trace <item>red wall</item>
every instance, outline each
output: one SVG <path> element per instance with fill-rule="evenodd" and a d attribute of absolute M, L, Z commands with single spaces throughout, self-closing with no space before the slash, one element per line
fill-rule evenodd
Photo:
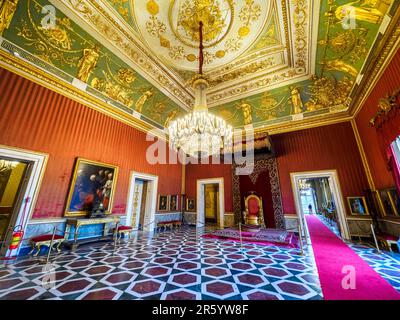
<path fill-rule="evenodd" d="M 284 214 L 295 214 L 295 207 L 290 178 L 290 172 L 296 172 L 335 169 L 336 168 L 344 197 L 362 195 L 364 190 L 368 188 L 368 183 L 353 131 L 350 122 L 337 124 L 271 136 L 277 157 Z M 196 180 L 205 178 L 224 177 L 225 181 L 225 201 L 226 211 L 232 211 L 232 194 L 231 165 L 188 165 L 186 180 L 187 187 L 186 192 L 190 197 L 196 197 Z"/>
<path fill-rule="evenodd" d="M 385 157 L 382 151 L 384 147 L 380 145 L 380 141 L 376 129 L 369 125 L 369 121 L 377 112 L 379 99 L 384 97 L 396 89 L 400 89 L 400 50 L 399 50 L 381 77 L 365 102 L 356 118 L 357 127 L 364 147 L 365 152 L 374 182 L 377 189 L 395 186 L 394 180 L 392 174 L 388 169 Z M 397 136 L 400 134 L 400 126 L 398 128 Z"/>
<path fill-rule="evenodd" d="M 168 194 L 180 194 L 181 184 L 181 165 L 149 165 L 146 160 L 146 149 L 152 142 L 145 142 L 146 134 L 72 100 L 7 71 L 0 68 L 0 144 L 49 154 L 49 159 L 34 212 L 34 218 L 61 217 L 63 214 L 75 159 L 79 157 L 115 165 L 119 167 L 116 189 L 112 213 L 125 214 L 129 180 L 129 175 L 132 170 L 159 176 L 159 193 Z"/>
<path fill-rule="evenodd" d="M 231 164 L 188 164 L 186 170 L 186 190 L 187 198 L 192 198 L 196 199 L 197 195 L 197 179 L 217 178 L 224 177 L 225 202 L 225 212 L 233 212 L 232 185 L 232 181 Z"/>
<path fill-rule="evenodd" d="M 369 187 L 364 169 L 354 134 L 350 122 L 336 124 L 277 135 L 272 137 L 277 157 L 284 214 L 295 214 L 295 207 L 290 178 L 290 173 L 295 172 L 336 169 L 344 199 L 349 196 L 363 195 L 363 191 Z"/>

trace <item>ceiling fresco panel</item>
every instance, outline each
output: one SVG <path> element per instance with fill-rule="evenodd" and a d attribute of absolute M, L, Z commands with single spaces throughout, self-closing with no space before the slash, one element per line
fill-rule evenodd
<path fill-rule="evenodd" d="M 300 126 L 307 122 L 313 123 L 348 117 L 360 83 L 369 76 L 366 72 L 382 47 L 381 42 L 389 38 L 382 34 L 386 29 L 395 32 L 400 1 L 388 0 L 234 0 L 56 0 L 15 0 L 6 13 L 6 22 L 0 22 L 0 56 L 11 53 L 18 59 L 47 73 L 62 83 L 67 83 L 133 118 L 141 120 L 161 129 L 174 119 L 191 110 L 194 102 L 194 94 L 190 84 L 198 66 L 198 23 L 203 20 L 205 45 L 205 72 L 210 84 L 207 94 L 209 111 L 222 117 L 235 127 L 251 126 L 265 130 Z"/>

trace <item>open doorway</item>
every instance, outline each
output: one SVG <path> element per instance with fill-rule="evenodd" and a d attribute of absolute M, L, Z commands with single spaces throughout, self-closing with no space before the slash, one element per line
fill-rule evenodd
<path fill-rule="evenodd" d="M 10 229 L 14 227 L 20 206 L 21 206 L 23 195 L 26 189 L 26 185 L 30 172 L 30 162 L 10 158 L 0 157 L 0 239 L 1 243 L 4 241 Z"/>
<path fill-rule="evenodd" d="M 209 205 L 208 212 L 210 219 L 214 219 L 216 214 L 216 224 L 220 229 L 224 228 L 224 213 L 225 209 L 224 196 L 224 178 L 212 178 L 210 179 L 203 179 L 197 180 L 197 227 L 203 227 L 206 222 L 207 200 Z M 206 190 L 212 191 L 207 197 L 206 195 Z M 210 200 L 213 199 L 213 203 L 218 207 L 216 209 Z"/>
<path fill-rule="evenodd" d="M 157 200 L 158 178 L 159 177 L 151 175 L 133 172 L 131 174 L 131 181 L 128 199 L 126 224 L 132 226 L 135 230 L 139 229 L 150 232 L 154 230 L 155 222 L 155 215 Z"/>
<path fill-rule="evenodd" d="M 300 224 L 307 234 L 305 219 L 305 215 L 309 214 L 313 214 L 317 216 L 339 236 L 347 240 L 350 239 L 348 227 L 346 219 L 346 213 L 339 182 L 337 175 L 336 170 L 322 171 L 291 173 L 292 187 L 295 201 L 296 209 Z"/>
<path fill-rule="evenodd" d="M 33 210 L 37 196 L 39 192 L 47 161 L 48 155 L 20 149 L 0 145 L 0 240 L 2 244 L 0 251 L 1 256 L 9 254 L 8 249 L 10 243 L 12 239 L 12 229 L 18 226 L 18 231 L 25 231 Z M 11 255 L 17 255 L 19 250 L 14 250 Z"/>
<path fill-rule="evenodd" d="M 339 228 L 338 219 L 334 198 L 332 193 L 332 189 L 329 183 L 329 179 L 326 177 L 321 177 L 317 178 L 300 179 L 299 184 L 300 190 L 299 190 L 301 205 L 301 209 L 304 215 L 310 214 L 319 217 L 333 232 L 339 236 L 341 235 Z"/>
<path fill-rule="evenodd" d="M 206 223 L 216 224 L 218 219 L 219 211 L 218 198 L 219 200 L 219 185 L 214 183 L 212 184 L 207 184 L 204 186 L 205 190 L 204 194 L 205 200 L 204 198 L 205 208 L 205 219 Z"/>

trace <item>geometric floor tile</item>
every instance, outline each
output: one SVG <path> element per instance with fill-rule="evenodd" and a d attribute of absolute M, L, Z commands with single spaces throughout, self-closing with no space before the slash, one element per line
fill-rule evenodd
<path fill-rule="evenodd" d="M 81 274 L 89 277 L 91 276 L 95 276 L 107 274 L 114 270 L 115 268 L 114 266 L 108 265 L 102 264 L 104 265 L 100 265 L 92 266 L 88 268 L 81 272 Z"/>
<path fill-rule="evenodd" d="M 157 277 L 162 277 L 168 275 L 172 272 L 172 269 L 167 267 L 161 266 L 151 266 L 153 267 L 149 267 L 143 270 L 141 274 L 143 274 L 143 275 L 156 278 Z"/>
<path fill-rule="evenodd" d="M 135 296 L 140 297 L 144 297 L 157 294 L 163 292 L 165 285 L 165 283 L 155 279 L 147 279 L 149 280 L 145 280 L 134 282 L 130 285 L 126 291 L 126 292 L 130 293 Z"/>
<path fill-rule="evenodd" d="M 275 292 L 258 289 L 254 289 L 241 294 L 244 300 L 284 300 L 284 299 L 279 293 Z"/>
<path fill-rule="evenodd" d="M 239 284 L 248 286 L 256 288 L 265 286 L 269 284 L 270 283 L 264 276 L 256 274 L 248 273 L 242 273 L 233 276 L 235 280 L 236 283 Z"/>
<path fill-rule="evenodd" d="M 29 282 L 29 280 L 27 278 L 23 277 L 15 277 L 11 278 L 4 278 L 1 280 L 0 281 L 0 293 L 6 291 L 12 290 L 24 284 Z"/>
<path fill-rule="evenodd" d="M 68 280 L 59 284 L 52 289 L 48 290 L 52 293 L 57 296 L 68 295 L 81 292 L 86 291 L 96 283 L 96 281 L 92 279 L 88 278 L 79 278 L 81 279 L 76 279 Z"/>
<path fill-rule="evenodd" d="M 102 288 L 90 290 L 86 292 L 85 292 L 76 298 L 78 300 L 117 300 L 123 293 L 124 292 L 115 288 L 109 287 L 107 288 Z"/>
<path fill-rule="evenodd" d="M 316 293 L 310 288 L 305 284 L 300 282 L 295 282 L 286 280 L 282 280 L 272 284 L 277 290 L 279 293 L 287 295 L 292 297 L 306 299 L 310 298 L 316 295 Z"/>
<path fill-rule="evenodd" d="M 202 266 L 199 263 L 190 261 L 183 261 L 185 262 L 180 262 L 175 264 L 174 267 L 176 269 L 184 271 L 189 271 L 197 269 L 198 269 Z"/>
<path fill-rule="evenodd" d="M 215 280 L 217 281 L 212 281 L 204 283 L 202 283 L 202 293 L 213 297 L 219 299 L 225 299 L 236 295 L 240 293 L 235 283 L 223 281 L 221 280 Z"/>
<path fill-rule="evenodd" d="M 187 272 L 182 272 L 184 273 L 177 273 L 169 276 L 168 283 L 176 286 L 183 287 L 191 286 L 200 284 L 201 282 L 201 277 L 198 275 Z"/>
<path fill-rule="evenodd" d="M 226 268 L 214 267 L 209 267 L 201 269 L 201 272 L 203 276 L 206 276 L 214 278 L 220 278 L 225 277 L 231 275 L 231 274 L 230 270 Z"/>
<path fill-rule="evenodd" d="M 248 271 L 255 270 L 256 268 L 253 264 L 246 262 L 235 262 L 233 263 L 229 263 L 228 265 L 230 269 L 232 269 L 240 271 Z"/>
<path fill-rule="evenodd" d="M 0 295 L 0 299 L 3 300 L 32 300 L 44 293 L 46 290 L 43 288 L 39 286 L 34 286 L 36 287 L 30 287 L 21 289 L 11 290 L 4 294 Z"/>
<path fill-rule="evenodd" d="M 193 291 L 185 289 L 174 289 L 176 290 L 168 291 L 164 292 L 161 296 L 161 300 L 201 300 L 201 294 L 198 292 Z"/>
<path fill-rule="evenodd" d="M 133 282 L 137 276 L 137 274 L 132 272 L 126 271 L 121 271 L 116 273 L 114 272 L 111 274 L 106 276 L 99 281 L 103 283 L 106 285 L 112 286 L 117 285 Z"/>
<path fill-rule="evenodd" d="M 281 268 L 275 267 L 268 267 L 260 270 L 263 274 L 269 277 L 277 278 L 281 279 L 285 279 L 294 275 L 289 271 Z"/>

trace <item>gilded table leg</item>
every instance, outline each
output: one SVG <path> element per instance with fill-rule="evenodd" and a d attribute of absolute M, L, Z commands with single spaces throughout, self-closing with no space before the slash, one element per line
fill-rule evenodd
<path fill-rule="evenodd" d="M 74 236 L 74 244 L 76 244 L 78 239 L 78 235 L 79 229 L 81 227 L 77 226 L 76 225 Z"/>
<path fill-rule="evenodd" d="M 32 255 L 35 250 L 36 246 L 35 243 L 32 243 L 31 246 L 31 252 L 30 250 L 29 255 Z"/>
<path fill-rule="evenodd" d="M 41 244 L 36 244 L 37 250 L 37 251 L 34 255 L 35 257 L 38 256 L 39 252 L 40 254 L 41 248 Z"/>

